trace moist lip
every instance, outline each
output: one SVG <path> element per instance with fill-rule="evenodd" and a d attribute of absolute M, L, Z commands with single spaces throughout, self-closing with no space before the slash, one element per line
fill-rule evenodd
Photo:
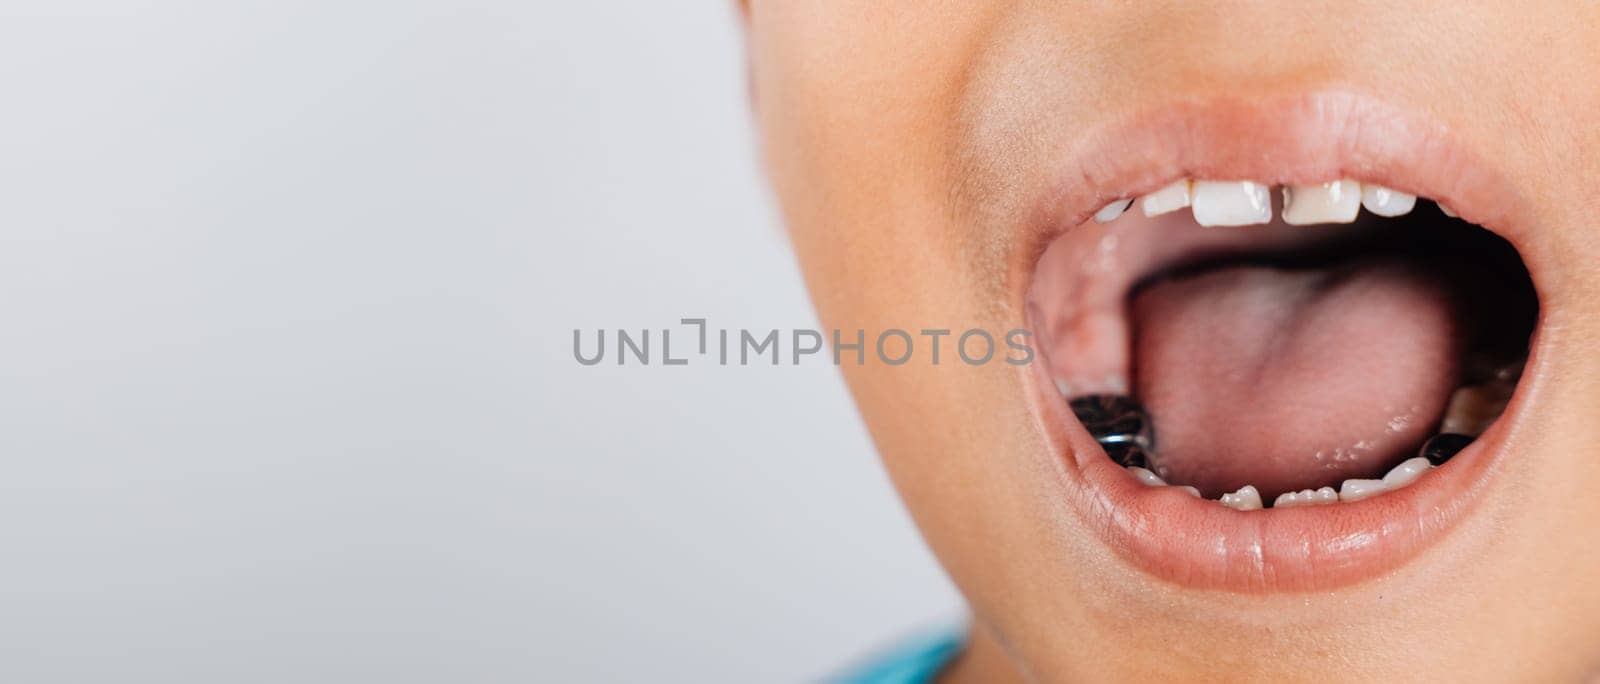
<path fill-rule="evenodd" d="M 1166 580 L 1190 586 L 1238 591 L 1288 591 L 1326 589 L 1374 577 L 1409 561 L 1459 523 L 1494 480 L 1500 454 L 1523 403 L 1521 386 L 1500 420 L 1472 446 L 1410 487 L 1363 501 L 1329 506 L 1243 512 L 1191 497 L 1176 488 L 1145 488 L 1108 459 L 1067 408 L 1042 363 L 1024 371 L 1036 423 L 1060 456 L 1056 469 L 1065 498 L 1115 552 L 1136 566 Z M 1030 273 L 1047 242 L 1117 197 L 1138 196 L 1183 177 L 1246 178 L 1272 184 L 1311 183 L 1346 177 L 1370 181 L 1446 203 L 1465 219 L 1488 226 L 1520 250 L 1538 288 L 1537 259 L 1521 246 L 1529 232 L 1516 219 L 1523 204 L 1510 187 L 1451 140 L 1444 128 L 1370 99 L 1344 92 L 1327 92 L 1260 103 L 1229 101 L 1182 105 L 1133 120 L 1099 136 L 1098 151 L 1068 162 L 1072 169 L 1059 177 L 1075 179 L 1043 202 L 1032 249 L 1013 271 Z M 1528 363 L 1529 375 L 1538 369 L 1537 334 Z M 1029 277 L 1018 277 L 1018 297 L 1024 297 Z"/>

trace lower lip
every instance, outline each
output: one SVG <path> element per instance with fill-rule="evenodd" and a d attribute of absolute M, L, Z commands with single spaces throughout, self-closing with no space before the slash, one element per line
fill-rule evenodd
<path fill-rule="evenodd" d="M 1037 397 L 1035 412 L 1061 459 L 1063 483 L 1071 507 L 1122 557 L 1159 578 L 1185 586 L 1243 592 L 1314 591 L 1335 588 L 1368 579 L 1402 566 L 1457 524 L 1477 500 L 1502 440 L 1495 428 L 1445 464 L 1432 470 L 1408 487 L 1358 502 L 1241 512 L 1189 494 L 1175 487 L 1150 487 L 1136 481 L 1125 469 L 1111 461 L 1066 406 L 1038 363 L 1028 383 Z"/>
<path fill-rule="evenodd" d="M 1241 512 L 1190 495 L 1174 487 L 1146 487 L 1113 462 L 1075 419 L 1040 362 L 1024 375 L 1036 421 L 1058 457 L 1064 494 L 1071 507 L 1118 555 L 1159 578 L 1185 586 L 1241 592 L 1317 591 L 1367 580 L 1404 565 L 1459 524 L 1481 497 L 1505 440 L 1503 435 L 1522 402 L 1521 387 L 1502 418 L 1470 447 L 1406 488 L 1359 502 Z M 1488 224 L 1521 249 L 1524 226 L 1514 225 L 1515 198 L 1485 169 L 1461 163 L 1470 156 L 1450 147 L 1439 130 L 1378 104 L 1345 93 L 1325 93 L 1257 107 L 1225 102 L 1150 118 L 1109 138 L 1144 165 L 1101 176 L 1099 187 L 1076 186 L 1059 193 L 1043 212 L 1065 226 L 1083 222 L 1114 190 L 1143 192 L 1180 177 L 1256 179 L 1270 183 L 1317 182 L 1345 176 L 1375 181 L 1422 196 L 1446 199 L 1465 217 Z M 1282 150 L 1280 159 L 1241 154 L 1241 150 Z M 1046 245 L 1060 229 L 1041 228 L 1040 241 Z M 1538 352 L 1536 339 L 1527 369 L 1535 370 Z M 1537 281 L 1537 271 L 1528 250 L 1521 250 Z M 1285 141 L 1319 141 L 1318 145 L 1293 147 Z M 1018 266 L 1028 283 L 1034 263 Z M 1172 130 L 1184 130 L 1190 137 L 1176 142 Z M 1191 161 L 1210 160 L 1203 169 Z M 1274 166 L 1279 176 L 1264 175 Z"/>

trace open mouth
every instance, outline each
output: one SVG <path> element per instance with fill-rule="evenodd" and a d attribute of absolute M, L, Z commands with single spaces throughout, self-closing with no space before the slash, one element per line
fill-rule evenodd
<path fill-rule="evenodd" d="M 1480 436 L 1504 410 L 1522 372 L 1538 302 L 1522 260 L 1506 241 L 1405 193 L 1352 180 L 1283 188 L 1279 194 L 1258 183 L 1178 180 L 1144 197 L 1110 202 L 1084 230 L 1072 231 L 1051 245 L 1038 265 L 1029 306 L 1053 383 L 1110 458 L 1147 486 L 1174 486 L 1238 510 L 1358 501 L 1410 485 Z"/>
<path fill-rule="evenodd" d="M 1126 167 L 1128 193 L 1108 178 L 1070 228 L 1049 236 L 1034 264 L 1025 302 L 1042 357 L 1034 372 L 1046 419 L 1066 423 L 1080 506 L 1118 548 L 1161 576 L 1185 583 L 1235 589 L 1324 587 L 1371 576 L 1413 557 L 1463 515 L 1489 475 L 1497 426 L 1514 407 L 1541 311 L 1530 266 L 1500 231 L 1461 219 L 1451 207 L 1470 206 L 1466 218 L 1507 215 L 1503 197 L 1474 197 L 1457 152 L 1443 153 L 1436 136 L 1409 145 L 1390 130 L 1374 145 L 1370 126 L 1349 126 L 1349 119 L 1392 114 L 1336 95 L 1343 117 L 1329 115 L 1328 99 L 1318 100 L 1309 119 L 1303 101 L 1271 113 L 1282 130 L 1334 138 L 1325 150 L 1288 149 L 1277 155 L 1285 170 L 1275 172 L 1270 148 L 1243 163 L 1227 158 L 1237 141 L 1205 133 L 1193 118 L 1221 120 L 1238 112 L 1184 113 L 1195 140 L 1166 153 L 1159 133 L 1137 142 L 1152 168 Z M 1207 163 L 1196 155 L 1220 151 L 1221 162 Z"/>

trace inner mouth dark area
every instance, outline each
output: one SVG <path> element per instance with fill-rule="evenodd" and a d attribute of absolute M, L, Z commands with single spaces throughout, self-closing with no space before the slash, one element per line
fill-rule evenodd
<path fill-rule="evenodd" d="M 1128 292 L 1130 302 L 1154 285 L 1234 267 L 1261 267 L 1289 271 L 1325 269 L 1356 261 L 1386 259 L 1402 262 L 1443 281 L 1462 310 L 1464 361 L 1468 361 L 1465 380 L 1485 380 L 1489 371 L 1482 363 L 1504 363 L 1524 358 L 1538 317 L 1538 300 L 1529 272 L 1515 248 L 1503 238 L 1484 228 L 1420 207 L 1411 214 L 1390 219 L 1365 215 L 1354 225 L 1334 228 L 1317 243 L 1286 248 L 1201 250 L 1187 258 L 1138 279 Z"/>
<path fill-rule="evenodd" d="M 1516 383 L 1538 316 L 1538 301 L 1529 273 L 1513 246 L 1492 232 L 1444 215 L 1430 204 L 1400 218 L 1364 216 L 1354 225 L 1307 228 L 1319 237 L 1284 248 L 1199 250 L 1136 280 L 1126 295 L 1132 335 L 1130 392 L 1149 409 L 1157 438 L 1150 467 L 1172 484 L 1193 485 L 1212 498 L 1246 485 L 1256 486 L 1269 503 L 1276 494 L 1339 484 L 1349 478 L 1379 478 L 1394 465 L 1413 456 L 1459 412 L 1458 391 L 1491 383 Z"/>

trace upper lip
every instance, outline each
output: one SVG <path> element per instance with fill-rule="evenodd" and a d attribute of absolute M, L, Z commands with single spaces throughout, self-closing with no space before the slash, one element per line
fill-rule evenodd
<path fill-rule="evenodd" d="M 1363 95 L 1344 91 L 1325 91 L 1250 102 L 1222 98 L 1181 102 L 1103 127 L 1054 176 L 1062 180 L 1039 202 L 1026 249 L 1012 265 L 1013 301 L 1022 303 L 1037 257 L 1054 237 L 1083 222 L 1108 201 L 1138 196 L 1180 178 L 1256 181 L 1271 184 L 1314 183 L 1349 177 L 1448 203 L 1461 217 L 1498 233 L 1519 250 L 1541 294 L 1539 259 L 1523 197 L 1486 158 L 1465 147 L 1441 123 Z M 1055 451 L 1059 486 L 1071 509 L 1126 561 L 1165 580 L 1190 586 L 1237 591 L 1297 591 L 1327 589 L 1367 579 L 1406 563 L 1455 528 L 1494 483 L 1508 441 L 1512 441 L 1541 362 L 1537 335 L 1522 383 L 1502 418 L 1467 451 L 1411 487 L 1357 503 L 1243 513 L 1192 498 L 1171 488 L 1145 488 L 1109 460 L 1066 407 L 1040 363 L 1024 375 L 1036 424 Z"/>

